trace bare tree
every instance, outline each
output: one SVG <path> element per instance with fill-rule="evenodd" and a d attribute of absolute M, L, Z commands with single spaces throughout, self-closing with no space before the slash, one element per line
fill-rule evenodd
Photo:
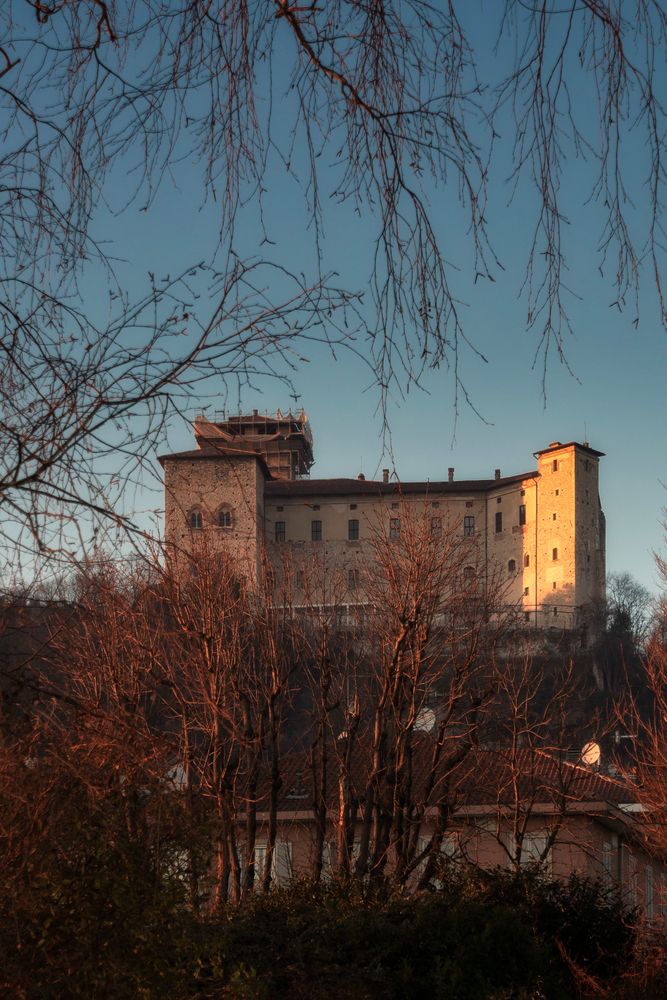
<path fill-rule="evenodd" d="M 309 681 L 313 695 L 310 755 L 316 832 L 315 871 L 320 875 L 325 838 L 329 836 L 328 864 L 344 876 L 393 877 L 404 883 L 415 882 L 418 867 L 427 883 L 432 876 L 450 818 L 456 774 L 475 745 L 481 709 L 490 696 L 487 660 L 506 632 L 512 614 L 504 607 L 500 587 L 478 571 L 476 545 L 463 535 L 458 524 L 443 526 L 441 518 L 433 522 L 430 505 L 404 503 L 391 528 L 385 518 L 378 521 L 362 570 L 352 570 L 354 590 L 346 592 L 343 581 L 328 590 L 337 600 L 319 618 Z"/>
<path fill-rule="evenodd" d="M 545 360 L 552 346 L 562 355 L 567 314 L 567 214 L 561 182 L 571 152 L 591 163 L 589 196 L 604 206 L 601 265 L 611 264 L 619 308 L 637 294 L 641 259 L 650 261 L 663 317 L 660 242 L 664 179 L 664 114 L 657 73 L 665 41 L 666 14 L 662 2 L 574 2 L 567 8 L 508 0 L 499 6 L 499 64 L 474 50 L 464 26 L 470 5 L 336 1 L 321 6 L 274 2 L 181 2 L 166 6 L 159 0 L 64 0 L 53 4 L 8 0 L 1 11 L 0 96 L 4 126 L 0 163 L 1 317 L 0 427 L 5 443 L 0 479 L 3 508 L 38 546 L 59 547 L 62 510 L 77 529 L 86 515 L 118 515 L 117 494 L 149 459 L 168 416 L 208 390 L 220 394 L 220 376 L 247 382 L 264 373 L 286 375 L 301 356 L 300 335 L 334 343 L 348 336 L 338 307 L 350 303 L 350 292 L 332 287 L 326 243 L 326 198 L 349 202 L 376 223 L 377 239 L 362 284 L 371 289 L 370 362 L 385 402 L 389 388 L 418 382 L 425 369 L 450 364 L 460 390 L 459 347 L 466 342 L 450 260 L 465 230 L 475 278 L 491 277 L 499 268 L 486 231 L 496 139 L 510 130 L 515 137 L 512 180 L 533 186 L 538 208 L 526 277 L 528 326 L 535 327 Z M 202 190 L 219 210 L 220 264 L 213 273 L 185 267 L 179 281 L 149 279 L 143 297 L 129 303 L 113 278 L 110 250 L 94 242 L 91 224 L 111 176 L 132 177 L 125 208 L 141 209 L 151 202 L 163 179 L 184 155 L 202 162 Z M 265 232 L 266 262 L 236 259 L 238 222 L 250 204 L 262 215 L 277 164 L 305 190 L 317 264 L 309 278 L 294 277 L 287 295 L 285 233 Z M 644 139 L 649 213 L 644 232 L 634 233 L 624 154 L 630 132 L 633 154 Z M 95 323 L 79 282 L 93 259 L 111 275 L 111 320 Z M 431 196 L 440 185 L 458 193 L 464 218 L 453 240 L 436 225 Z M 593 126 L 574 109 L 578 94 L 586 115 L 598 108 Z"/>
<path fill-rule="evenodd" d="M 618 737 L 627 745 L 619 745 L 620 768 L 627 773 L 630 780 L 637 780 L 642 788 L 642 797 L 646 804 L 643 816 L 643 828 L 650 845 L 662 852 L 667 848 L 667 841 L 665 821 L 667 817 L 667 617 L 664 597 L 658 601 L 654 630 L 646 645 L 645 655 L 642 660 L 643 674 L 640 685 L 628 686 L 617 706 Z M 663 585 L 667 583 L 667 564 L 662 556 L 656 556 L 656 561 Z"/>

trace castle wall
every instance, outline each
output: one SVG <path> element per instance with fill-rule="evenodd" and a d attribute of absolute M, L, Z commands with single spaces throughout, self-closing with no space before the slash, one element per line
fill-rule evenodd
<path fill-rule="evenodd" d="M 239 451 L 204 450 L 165 457 L 166 538 L 176 551 L 189 552 L 204 539 L 213 550 L 226 550 L 248 578 L 257 581 L 265 551 L 279 572 L 289 576 L 296 604 L 363 604 L 364 578 L 378 552 L 378 539 L 395 540 L 420 521 L 425 531 L 462 539 L 459 556 L 494 593 L 502 593 L 502 603 L 517 608 L 527 625 L 560 629 L 581 625 L 580 608 L 604 595 L 604 521 L 598 495 L 598 453 L 584 445 L 555 443 L 539 453 L 537 473 L 485 481 L 407 484 L 350 480 L 297 481 L 272 478 L 263 456 Z M 220 521 L 220 510 L 229 511 L 227 524 Z M 193 513 L 200 513 L 200 524 L 192 524 Z"/>

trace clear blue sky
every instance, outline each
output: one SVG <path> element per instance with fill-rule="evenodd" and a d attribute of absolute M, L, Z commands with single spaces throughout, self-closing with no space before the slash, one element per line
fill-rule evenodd
<path fill-rule="evenodd" d="M 667 335 L 661 327 L 649 271 L 645 273 L 639 327 L 633 326 L 634 308 L 621 313 L 610 305 L 615 298 L 609 277 L 598 274 L 596 253 L 601 219 L 598 205 L 587 203 L 586 170 L 573 156 L 561 187 L 570 212 L 568 227 L 569 281 L 575 293 L 568 302 L 575 334 L 565 344 L 571 373 L 554 355 L 549 362 L 544 396 L 541 358 L 534 364 L 536 335 L 526 331 L 526 302 L 519 297 L 534 198 L 523 188 L 510 204 L 506 178 L 512 132 L 509 121 L 498 145 L 499 165 L 491 190 L 490 231 L 505 272 L 497 270 L 495 283 L 472 284 L 462 216 L 451 189 L 428 190 L 431 217 L 450 258 L 460 269 L 454 280 L 466 333 L 488 362 L 463 349 L 460 360 L 463 381 L 484 421 L 461 399 L 456 419 L 451 372 L 435 371 L 402 399 L 395 394 L 390 407 L 391 455 L 387 454 L 377 394 L 368 371 L 351 352 L 341 351 L 335 360 L 324 348 L 315 346 L 292 379 L 313 425 L 317 476 L 375 475 L 383 465 L 394 465 L 400 479 L 446 478 L 448 466 L 455 466 L 457 477 L 486 478 L 499 466 L 505 475 L 533 468 L 533 452 L 554 440 L 584 440 L 606 454 L 601 466 L 601 499 L 607 518 L 608 571 L 629 571 L 651 590 L 658 586 L 651 552 L 666 548 L 661 522 L 667 476 L 665 376 L 667 357 Z M 202 167 L 186 157 L 165 180 L 149 212 L 139 212 L 134 205 L 118 217 L 101 208 L 93 227 L 124 259 L 117 271 L 131 293 L 141 294 L 146 271 L 175 273 L 197 260 L 211 258 L 216 247 L 218 209 L 212 201 L 203 201 Z M 366 291 L 376 222 L 370 214 L 359 219 L 349 207 L 330 204 L 325 197 L 341 169 L 329 147 L 321 175 L 325 200 L 325 268 L 334 268 L 349 287 Z M 278 260 L 314 276 L 313 243 L 298 179 L 287 177 L 276 159 L 270 161 L 264 219 L 276 246 L 268 250 Z M 285 387 L 269 380 L 239 395 L 229 386 L 233 408 L 285 409 L 294 403 Z M 238 252 L 257 255 L 261 236 L 256 209 L 251 205 L 239 215 Z M 640 174 L 645 167 L 642 149 L 634 149 L 627 165 L 635 185 L 635 217 L 640 224 L 646 212 Z M 164 450 L 192 447 L 190 429 L 175 424 Z M 120 206 L 127 186 L 118 174 L 106 190 L 110 206 Z M 483 19 L 473 29 L 473 42 L 488 56 L 491 37 Z M 303 168 L 304 147 L 297 145 L 293 162 L 297 171 Z M 155 493 L 136 500 L 144 507 L 158 506 Z M 284 114 L 294 111 L 286 99 Z M 282 112 L 278 101 L 277 126 Z"/>

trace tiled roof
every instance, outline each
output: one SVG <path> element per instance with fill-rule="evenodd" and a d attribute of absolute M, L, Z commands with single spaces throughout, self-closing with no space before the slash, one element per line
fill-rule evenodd
<path fill-rule="evenodd" d="M 290 480 L 273 480 L 266 483 L 266 497 L 273 497 L 342 496 L 422 495 L 426 493 L 430 495 L 483 493 L 502 488 L 538 476 L 536 470 L 525 473 L 499 479 L 444 481 L 396 482 L 385 483 L 380 481 L 345 478 Z"/>
<path fill-rule="evenodd" d="M 605 453 L 592 448 L 588 445 L 573 441 L 564 443 L 556 442 L 548 447 L 534 453 L 537 456 L 545 454 L 550 452 L 554 452 L 564 448 L 572 447 L 576 447 L 583 451 L 598 457 L 604 457 Z"/>
<path fill-rule="evenodd" d="M 516 802 L 537 804 L 559 811 L 606 803 L 616 806 L 638 803 L 637 791 L 625 783 L 585 767 L 572 764 L 557 756 L 539 750 L 519 749 L 512 758 L 509 750 L 474 748 L 456 764 L 448 751 L 441 754 L 439 763 L 433 768 L 434 739 L 420 735 L 415 741 L 411 759 L 412 797 L 416 803 L 435 807 L 445 802 L 455 811 L 473 810 L 477 807 L 509 807 Z M 308 811 L 312 806 L 310 760 L 308 754 L 292 753 L 281 760 L 282 781 L 279 809 L 286 811 Z M 366 740 L 357 743 L 350 763 L 353 794 L 359 803 L 363 801 L 369 777 L 371 755 Z M 338 775 L 337 758 L 345 749 L 343 739 L 331 744 L 327 792 L 328 808 L 336 808 Z"/>

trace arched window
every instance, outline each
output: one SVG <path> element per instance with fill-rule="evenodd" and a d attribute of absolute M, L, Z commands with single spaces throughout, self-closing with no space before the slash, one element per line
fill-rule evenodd
<path fill-rule="evenodd" d="M 218 526 L 222 528 L 232 528 L 232 515 L 230 510 L 224 508 L 219 511 L 218 516 Z"/>
<path fill-rule="evenodd" d="M 529 567 L 530 563 L 530 558 L 529 554 L 525 554 L 524 559 L 524 567 Z"/>
<path fill-rule="evenodd" d="M 203 523 L 202 514 L 200 510 L 194 510 L 190 513 L 189 520 L 189 525 L 191 529 L 196 530 L 201 530 L 203 527 Z"/>
<path fill-rule="evenodd" d="M 511 558 L 508 562 L 508 572 L 511 573 L 515 573 L 516 571 L 516 560 Z"/>
<path fill-rule="evenodd" d="M 463 570 L 463 577 L 465 581 L 470 582 L 474 580 L 475 576 L 475 571 L 474 567 L 470 566 L 465 566 Z"/>

